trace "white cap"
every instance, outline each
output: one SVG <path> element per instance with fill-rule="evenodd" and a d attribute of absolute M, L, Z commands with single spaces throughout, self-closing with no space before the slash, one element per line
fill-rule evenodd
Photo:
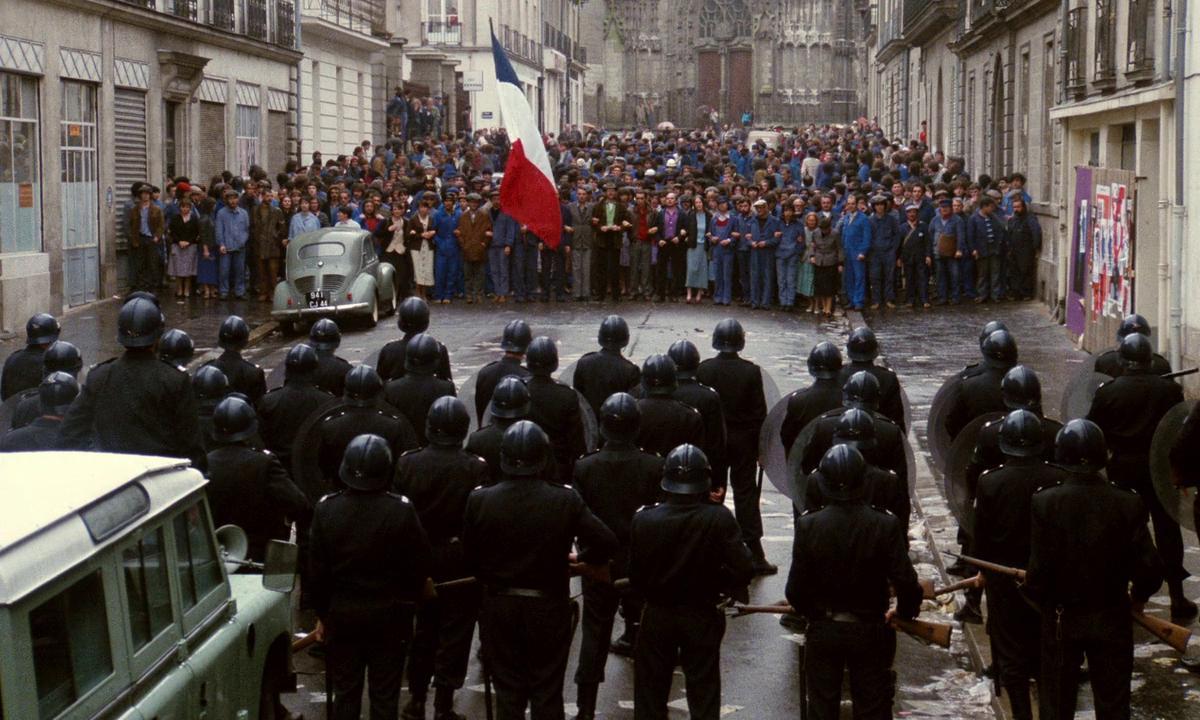
<path fill-rule="evenodd" d="M 655 177 L 656 173 L 654 169 L 647 169 L 645 172 L 645 176 L 648 177 Z"/>
<path fill-rule="evenodd" d="M 761 198 L 757 200 L 753 203 L 754 208 L 755 207 L 761 206 L 765 206 L 767 205 L 767 201 Z"/>
<path fill-rule="evenodd" d="M 674 158 L 669 158 L 666 162 L 666 168 L 677 168 L 677 160 Z"/>

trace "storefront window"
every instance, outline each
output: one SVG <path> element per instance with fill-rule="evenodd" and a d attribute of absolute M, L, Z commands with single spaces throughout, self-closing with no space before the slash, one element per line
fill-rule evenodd
<path fill-rule="evenodd" d="M 250 166 L 258 163 L 259 157 L 260 129 L 260 108 L 237 104 L 236 109 L 236 134 L 237 156 L 240 176 L 248 176 Z"/>
<path fill-rule="evenodd" d="M 41 250 L 41 197 L 38 130 L 37 79 L 9 73 L 0 72 L 0 253 L 36 252 Z"/>

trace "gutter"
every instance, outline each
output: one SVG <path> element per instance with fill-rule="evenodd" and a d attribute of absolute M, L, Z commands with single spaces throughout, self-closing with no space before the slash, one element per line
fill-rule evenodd
<path fill-rule="evenodd" d="M 1180 367 L 1182 362 L 1183 316 L 1182 304 L 1183 252 L 1186 210 L 1185 205 L 1185 133 L 1186 127 L 1184 115 L 1186 63 L 1187 17 L 1187 0 L 1178 0 L 1178 10 L 1175 18 L 1177 37 L 1175 83 L 1176 88 L 1175 99 L 1175 182 L 1171 255 L 1170 358 L 1173 367 Z"/>

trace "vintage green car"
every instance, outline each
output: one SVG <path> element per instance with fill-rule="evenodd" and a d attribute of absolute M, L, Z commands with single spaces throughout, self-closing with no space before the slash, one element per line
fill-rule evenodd
<path fill-rule="evenodd" d="M 290 594 L 294 576 L 294 545 L 274 542 L 268 556 L 281 547 L 292 566 L 272 567 L 262 574 L 228 574 L 212 526 L 202 475 L 180 459 L 81 452 L 0 454 L 0 490 L 9 501 L 0 504 L 0 717 L 7 720 L 197 718 L 244 720 L 274 717 L 276 693 L 295 684 L 290 668 Z"/>
<path fill-rule="evenodd" d="M 295 325 L 323 317 L 359 319 L 373 326 L 381 314 L 392 313 L 396 307 L 394 276 L 395 271 L 391 264 L 378 260 L 370 233 L 360 228 L 326 228 L 301 235 L 287 245 L 285 279 L 276 285 L 271 316 L 281 322 Z"/>

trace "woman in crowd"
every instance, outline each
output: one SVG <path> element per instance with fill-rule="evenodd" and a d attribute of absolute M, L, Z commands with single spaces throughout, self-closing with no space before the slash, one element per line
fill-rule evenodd
<path fill-rule="evenodd" d="M 200 256 L 197 262 L 196 281 L 200 286 L 201 296 L 206 299 L 217 298 L 218 270 L 218 258 L 219 252 L 216 240 L 213 219 L 217 202 L 211 197 L 206 197 L 200 203 L 198 216 L 199 226 Z"/>
<path fill-rule="evenodd" d="M 396 297 L 401 298 L 412 294 L 413 270 L 413 254 L 408 250 L 405 229 L 405 208 L 400 202 L 393 202 L 389 218 L 380 222 L 374 232 L 376 242 L 382 249 L 381 261 L 390 263 L 395 269 L 394 277 Z"/>
<path fill-rule="evenodd" d="M 685 217 L 685 229 L 687 233 L 686 278 L 686 302 L 689 304 L 702 302 L 709 282 L 707 237 L 711 223 L 711 218 L 705 208 L 705 197 L 701 194 L 697 194 L 691 200 L 691 212 Z"/>
<path fill-rule="evenodd" d="M 434 244 L 435 231 L 431 212 L 434 202 L 432 194 L 426 194 L 421 199 L 417 211 L 407 222 L 408 227 L 406 245 L 412 254 L 416 294 L 422 298 L 428 300 L 429 290 L 434 284 L 434 262 L 436 251 Z"/>
<path fill-rule="evenodd" d="M 201 221 L 193 207 L 192 200 L 186 195 L 179 200 L 179 211 L 172 218 L 168 226 L 168 234 L 170 245 L 168 264 L 168 274 L 177 279 L 176 297 L 178 302 L 183 303 L 191 296 L 193 289 L 193 281 L 197 274 L 198 266 L 199 241 L 201 233 Z"/>
<path fill-rule="evenodd" d="M 805 238 L 806 250 L 805 259 L 813 268 L 813 312 L 822 314 L 826 320 L 832 318 L 834 300 L 839 284 L 839 277 L 844 261 L 843 251 L 840 237 L 832 231 L 832 224 L 828 218 L 822 218 L 818 221 L 816 213 L 810 213 L 805 220 Z"/>

